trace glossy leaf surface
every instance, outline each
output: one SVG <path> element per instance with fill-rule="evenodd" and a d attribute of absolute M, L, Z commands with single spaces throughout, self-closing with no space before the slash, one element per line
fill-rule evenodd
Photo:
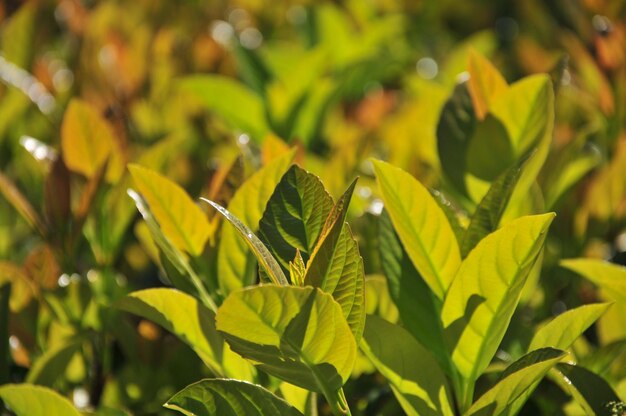
<path fill-rule="evenodd" d="M 565 356 L 564 352 L 556 349 L 547 348 L 534 351 L 524 356 L 509 366 L 503 373 L 500 380 L 489 390 L 478 399 L 465 414 L 469 416 L 506 415 L 512 415 L 517 412 L 511 412 L 510 406 L 514 403 L 518 405 L 521 397 L 527 398 L 545 374 Z"/>
<path fill-rule="evenodd" d="M 259 225 L 259 236 L 279 262 L 285 274 L 289 269 L 289 264 L 295 257 L 297 249 L 306 264 L 316 244 L 326 220 L 333 206 L 333 200 L 324 188 L 319 178 L 294 164 L 284 175 L 271 196 Z"/>
<path fill-rule="evenodd" d="M 294 416 L 303 415 L 298 410 L 282 399 L 276 396 L 261 386 L 237 380 L 227 379 L 205 379 L 188 386 L 174 395 L 164 406 L 169 409 L 176 410 L 187 416 L 237 416 L 241 415 L 260 416 L 266 416 L 281 415 Z"/>
<path fill-rule="evenodd" d="M 235 217 L 254 232 L 256 232 L 266 206 L 274 190 L 289 167 L 296 153 L 292 151 L 272 161 L 249 178 L 237 189 L 226 209 Z M 221 240 L 217 257 L 219 286 L 225 295 L 236 289 L 253 283 L 256 277 L 256 261 L 245 240 L 240 237 L 237 230 L 232 226 L 225 224 L 221 231 Z"/>
<path fill-rule="evenodd" d="M 492 359 L 507 328 L 518 301 L 529 271 L 534 264 L 542 248 L 550 224 L 554 218 L 554 214 L 523 217 L 513 221 L 483 239 L 464 261 L 450 288 L 443 305 L 442 316 L 446 337 L 453 361 L 461 375 L 470 382 L 476 380 Z"/>
<path fill-rule="evenodd" d="M 348 378 L 352 370 L 356 355 L 356 343 L 339 305 L 331 296 L 316 288 L 267 285 L 243 289 L 233 292 L 224 302 L 218 311 L 216 319 L 216 325 L 234 351 L 246 358 L 263 370 L 292 384 L 318 392 L 333 392 L 339 390 Z"/>
<path fill-rule="evenodd" d="M 424 280 L 439 299 L 443 298 L 461 262 L 459 248 L 453 231 L 444 213 L 433 198 L 426 188 L 407 172 L 380 161 L 373 161 L 379 186 L 384 203 L 397 233 L 409 257 Z"/>

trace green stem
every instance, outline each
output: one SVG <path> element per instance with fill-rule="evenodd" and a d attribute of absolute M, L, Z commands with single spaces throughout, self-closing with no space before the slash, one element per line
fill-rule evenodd
<path fill-rule="evenodd" d="M 206 289 L 204 285 L 199 277 L 195 272 L 189 265 L 187 262 L 183 262 L 184 267 L 186 271 L 190 277 L 192 283 L 197 290 L 201 300 L 205 305 L 215 313 L 217 313 L 217 306 Z"/>

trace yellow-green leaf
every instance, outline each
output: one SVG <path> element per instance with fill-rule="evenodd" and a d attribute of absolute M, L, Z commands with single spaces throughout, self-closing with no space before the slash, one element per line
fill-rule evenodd
<path fill-rule="evenodd" d="M 174 289 L 160 288 L 158 289 L 148 289 L 134 292 L 117 302 L 116 307 L 144 318 L 156 323 L 177 336 L 194 350 L 206 365 L 217 375 L 223 375 L 222 365 L 223 339 L 216 330 L 214 321 L 215 317 L 214 313 L 200 303 L 193 297 Z"/>
<path fill-rule="evenodd" d="M 236 217 L 227 210 L 218 204 L 205 198 L 200 198 L 209 204 L 227 219 L 233 226 L 252 251 L 265 273 L 269 274 L 270 281 L 276 284 L 285 285 L 289 283 L 282 270 L 279 264 L 269 251 L 262 241 L 246 226 Z"/>
<path fill-rule="evenodd" d="M 517 304 L 528 273 L 541 252 L 548 228 L 555 215 L 550 213 L 542 215 L 523 217 L 513 221 L 481 240 L 464 261 L 451 285 L 443 305 L 442 318 L 448 344 L 452 359 L 462 377 L 469 383 L 473 383 L 487 366 L 495 353 L 504 335 Z"/>
<path fill-rule="evenodd" d="M 420 344 L 404 329 L 376 316 L 368 316 L 361 345 L 361 349 L 391 385 L 395 394 L 403 409 L 407 415 L 455 415 L 452 406 L 452 400 L 445 376 L 443 372 L 430 352 Z"/>
<path fill-rule="evenodd" d="M 9 408 L 18 416 L 48 416 L 52 415 L 75 416 L 81 416 L 81 414 L 72 404 L 69 400 L 49 388 L 30 384 L 7 384 L 0 387 L 0 397 Z"/>
<path fill-rule="evenodd" d="M 497 69 L 493 66 L 489 60 L 475 50 L 471 50 L 469 55 L 468 70 L 470 77 L 468 81 L 469 90 L 473 105 L 477 116 L 480 120 L 484 119 L 494 98 L 507 89 L 508 85 L 506 81 Z"/>
<path fill-rule="evenodd" d="M 289 263 L 295 258 L 297 249 L 306 264 L 317 242 L 325 222 L 333 206 L 332 197 L 327 193 L 318 177 L 293 164 L 283 176 L 268 202 L 259 225 L 259 236 L 280 263 L 284 272 L 289 271 Z"/>
<path fill-rule="evenodd" d="M 327 395 L 339 390 L 349 377 L 356 358 L 356 343 L 339 304 L 328 294 L 317 288 L 265 285 L 246 288 L 232 292 L 219 309 L 216 318 L 216 326 L 234 351 L 246 358 L 266 372 L 298 386 Z"/>
<path fill-rule="evenodd" d="M 233 196 L 227 208 L 229 212 L 254 232 L 258 231 L 258 226 L 268 201 L 277 185 L 289 167 L 295 155 L 294 150 L 273 160 L 267 165 L 258 171 L 242 184 Z M 232 226 L 227 224 L 222 227 L 219 249 L 217 259 L 219 286 L 225 295 L 236 289 L 253 283 L 256 277 L 256 261 L 244 239 L 240 238 L 237 230 Z"/>
<path fill-rule="evenodd" d="M 252 136 L 252 138 L 260 142 L 270 130 L 267 123 L 262 98 L 232 78 L 220 75 L 198 75 L 187 77 L 181 81 L 181 88 L 195 95 L 205 107 L 219 116 L 233 128 L 238 129 Z"/>
<path fill-rule="evenodd" d="M 464 415 L 471 416 L 493 416 L 515 414 L 509 408 L 512 404 L 519 405 L 519 398 L 527 398 L 545 374 L 565 356 L 564 352 L 556 349 L 547 348 L 534 351 L 524 356 L 507 368 L 497 383 L 477 400 Z"/>
<path fill-rule="evenodd" d="M 304 284 L 320 288 L 325 292 L 330 293 L 341 306 L 344 314 L 357 342 L 360 340 L 365 322 L 364 290 L 364 265 L 358 249 L 358 245 L 351 232 L 350 228 L 345 221 L 348 207 L 356 182 L 354 181 L 334 206 L 327 219 L 318 242 L 313 251 L 305 271 Z"/>
<path fill-rule="evenodd" d="M 556 367 L 558 371 L 558 377 L 563 378 L 560 384 L 575 400 L 585 411 L 589 415 L 616 415 L 621 413 L 611 413 L 609 403 L 613 403 L 617 404 L 623 402 L 613 389 L 606 379 L 583 367 L 560 362 Z"/>
<path fill-rule="evenodd" d="M 277 415 L 296 416 L 303 415 L 299 411 L 284 400 L 276 396 L 262 386 L 242 381 L 229 379 L 205 379 L 190 385 L 181 390 L 168 400 L 164 407 L 178 411 L 187 416 L 235 416 L 239 415 L 254 416 L 273 416 Z"/>
<path fill-rule="evenodd" d="M 81 348 L 82 340 L 74 340 L 46 350 L 33 364 L 30 369 L 26 378 L 26 382 L 28 383 L 52 387 L 54 383 L 65 371 L 74 355 Z"/>
<path fill-rule="evenodd" d="M 441 301 L 434 295 L 415 268 L 402 246 L 386 211 L 383 211 L 379 218 L 379 238 L 381 265 L 388 280 L 390 294 L 397 306 L 400 317 L 405 329 L 409 331 L 418 342 L 432 352 L 440 365 L 446 373 L 451 374 L 452 370 L 443 335 L 443 328 L 440 316 Z"/>
<path fill-rule="evenodd" d="M 203 211 L 194 202 L 180 186 L 156 172 L 138 165 L 129 165 L 129 169 L 139 192 L 146 200 L 150 209 L 164 233 L 175 247 L 194 256 L 198 256 L 203 253 L 204 246 L 211 233 L 211 227 Z"/>
<path fill-rule="evenodd" d="M 95 175 L 114 150 L 115 140 L 112 129 L 106 120 L 88 103 L 79 99 L 73 99 L 65 112 L 61 129 L 61 141 L 62 155 L 66 165 L 69 169 L 89 177 Z"/>
<path fill-rule="evenodd" d="M 443 298 L 461 262 L 461 258 L 457 241 L 453 231 L 444 213 L 425 187 L 407 172 L 380 161 L 373 161 L 382 197 L 395 229 L 408 255 L 418 271 L 435 295 L 439 298 Z"/>
<path fill-rule="evenodd" d="M 620 302 L 626 302 L 626 268 L 622 266 L 598 259 L 582 258 L 577 259 L 569 259 L 561 261 L 560 265 L 582 276 L 603 289 L 616 300 Z"/>
<path fill-rule="evenodd" d="M 573 342 L 602 315 L 604 314 L 611 304 L 607 303 L 600 303 L 596 304 L 585 305 L 565 312 L 559 315 L 538 330 L 533 337 L 527 351 L 532 351 L 540 348 L 549 347 L 565 350 L 570 347 Z"/>

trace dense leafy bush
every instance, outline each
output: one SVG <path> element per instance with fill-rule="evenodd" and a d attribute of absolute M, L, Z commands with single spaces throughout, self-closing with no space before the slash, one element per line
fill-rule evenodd
<path fill-rule="evenodd" d="M 378 1 L 319 2 L 191 2 L 45 1 L 1 4 L 0 109 L 0 397 L 7 415 L 133 414 L 246 415 L 388 414 L 447 415 L 624 414 L 626 389 L 626 147 L 624 104 L 626 100 L 625 2 L 521 2 L 514 4 Z"/>

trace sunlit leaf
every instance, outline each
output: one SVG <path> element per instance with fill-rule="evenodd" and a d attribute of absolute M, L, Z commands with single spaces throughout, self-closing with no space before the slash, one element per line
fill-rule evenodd
<path fill-rule="evenodd" d="M 248 245 L 254 254 L 257 260 L 264 270 L 270 277 L 271 281 L 276 284 L 288 285 L 288 281 L 276 260 L 261 240 L 246 226 L 236 217 L 227 210 L 215 202 L 202 198 L 202 200 L 208 203 L 227 219 L 238 232 L 241 237 Z"/>
<path fill-rule="evenodd" d="M 253 175 L 236 191 L 227 208 L 229 212 L 254 232 L 258 231 L 258 226 L 268 201 L 277 185 L 291 164 L 296 152 L 292 151 L 287 154 L 273 160 Z M 245 241 L 238 235 L 238 231 L 232 226 L 226 225 L 222 227 L 219 249 L 217 259 L 219 286 L 225 295 L 238 288 L 252 284 L 256 278 L 256 261 Z"/>
<path fill-rule="evenodd" d="M 194 256 L 198 256 L 203 252 L 204 246 L 211 233 L 211 228 L 205 214 L 193 201 L 181 187 L 165 177 L 149 169 L 136 165 L 129 165 L 129 169 L 140 193 L 146 200 L 151 211 L 158 222 L 163 232 L 177 249 L 183 250 Z"/>
<path fill-rule="evenodd" d="M 53 415 L 76 416 L 81 416 L 81 413 L 73 406 L 69 400 L 49 388 L 45 387 L 28 384 L 7 384 L 0 387 L 0 397 L 9 408 L 18 416 L 46 416 Z"/>
<path fill-rule="evenodd" d="M 407 253 L 418 271 L 433 292 L 439 299 L 443 298 L 461 262 L 459 248 L 453 231 L 444 213 L 430 194 L 427 189 L 408 173 L 383 162 L 379 161 L 373 161 L 379 186 L 387 211 Z"/>
<path fill-rule="evenodd" d="M 106 120 L 100 115 L 96 109 L 86 102 L 78 99 L 72 99 L 64 115 L 61 131 L 61 143 L 62 155 L 66 165 L 69 169 L 89 177 L 93 176 L 109 157 L 114 150 L 115 140 L 112 129 Z"/>
<path fill-rule="evenodd" d="M 550 79 L 547 75 L 534 75 L 525 78 L 511 85 L 509 90 L 497 97 L 492 106 L 491 113 L 502 122 L 518 159 L 532 150 L 536 149 L 533 155 L 526 163 L 511 198 L 504 217 L 510 219 L 530 213 L 542 212 L 536 209 L 529 211 L 524 209 L 537 177 L 545 162 L 552 143 L 552 132 L 554 124 L 554 94 Z"/>
<path fill-rule="evenodd" d="M 167 401 L 164 407 L 178 411 L 187 416 L 236 416 L 241 415 L 262 416 L 285 415 L 292 416 L 303 415 L 298 410 L 282 399 L 276 396 L 261 386 L 242 381 L 229 379 L 205 379 L 190 385 L 177 393 Z"/>
<path fill-rule="evenodd" d="M 174 289 L 158 288 L 160 289 L 148 289 L 134 292 L 117 302 L 116 306 L 120 309 L 130 312 L 156 323 L 177 336 L 194 350 L 206 365 L 217 375 L 222 375 L 221 363 L 223 344 L 222 338 L 216 330 L 214 320 L 216 315 L 191 296 Z"/>
<path fill-rule="evenodd" d="M 292 384 L 317 392 L 330 393 L 338 391 L 349 377 L 356 358 L 356 343 L 339 304 L 329 295 L 316 288 L 266 285 L 242 289 L 231 293 L 219 309 L 216 318 L 217 329 L 222 333 L 233 350 L 251 361 L 261 369 Z"/>
<path fill-rule="evenodd" d="M 451 397 L 445 376 L 428 349 L 419 344 L 411 335 L 402 328 L 376 316 L 369 316 L 366 322 L 366 326 L 360 348 L 389 382 L 404 411 L 409 415 L 454 415 Z"/>
<path fill-rule="evenodd" d="M 611 304 L 604 303 L 585 305 L 565 312 L 559 315 L 538 330 L 533 337 L 527 351 L 532 351 L 540 348 L 549 347 L 565 350 L 569 348 L 574 341 L 601 316 L 604 314 Z"/>
<path fill-rule="evenodd" d="M 469 54 L 468 70 L 469 74 L 468 87 L 469 91 L 476 114 L 479 119 L 484 119 L 491 103 L 495 97 L 507 89 L 507 83 L 500 73 L 491 63 L 491 62 L 482 55 L 473 50 Z"/>
<path fill-rule="evenodd" d="M 560 263 L 561 266 L 573 271 L 587 279 L 605 290 L 611 296 L 616 300 L 622 302 L 626 302 L 626 269 L 622 266 L 597 259 L 585 258 L 573 259 L 562 260 Z"/>
<path fill-rule="evenodd" d="M 450 361 L 443 336 L 443 328 L 440 316 L 441 302 L 434 295 L 413 265 L 394 230 L 387 212 L 383 211 L 380 217 L 379 232 L 381 261 L 383 270 L 388 280 L 390 294 L 397 306 L 401 320 L 405 328 L 423 345 L 434 355 L 441 366 L 447 372 L 451 372 Z"/>
<path fill-rule="evenodd" d="M 259 226 L 259 236 L 279 262 L 286 273 L 289 269 L 289 264 L 294 258 L 298 249 L 306 265 L 333 205 L 333 200 L 324 188 L 319 178 L 294 164 L 284 175 L 269 200 Z"/>
<path fill-rule="evenodd" d="M 172 244 L 168 237 L 164 234 L 151 211 L 142 197 L 133 190 L 129 189 L 128 194 L 134 201 L 145 222 L 144 223 L 147 227 L 151 240 L 155 245 L 158 262 L 166 273 L 171 284 L 175 287 L 188 293 L 196 294 L 198 291 L 198 287 L 194 287 L 194 279 L 197 284 L 202 285 L 197 275 L 190 265 L 188 257 L 180 250 Z M 213 305 L 213 300 L 207 297 L 203 300 L 209 305 Z M 212 310 L 216 310 L 217 306 L 212 306 Z"/>
<path fill-rule="evenodd" d="M 398 321 L 399 315 L 398 309 L 393 300 L 389 292 L 388 281 L 383 275 L 368 275 L 365 279 L 365 297 L 366 313 L 370 315 L 376 315 L 392 323 L 396 323 Z"/>
<path fill-rule="evenodd" d="M 547 230 L 555 215 L 551 213 L 535 216 L 523 217 L 513 221 L 481 240 L 464 261 L 451 285 L 443 305 L 442 318 L 452 359 L 460 374 L 470 383 L 477 379 L 490 362 L 502 339 L 518 302 L 529 271 L 534 264 L 543 246 Z"/>
<path fill-rule="evenodd" d="M 463 236 L 461 244 L 461 254 L 464 259 L 480 240 L 498 228 L 500 221 L 523 169 L 525 158 L 522 162 L 510 168 L 499 176 L 491 185 L 488 192 L 482 199 L 478 205 Z"/>
<path fill-rule="evenodd" d="M 232 78 L 220 75 L 197 75 L 184 78 L 180 84 L 182 89 L 196 96 L 205 107 L 219 116 L 232 127 L 250 135 L 254 139 L 260 142 L 270 130 L 265 115 L 262 99 L 252 91 Z"/>
<path fill-rule="evenodd" d="M 564 352 L 556 349 L 547 348 L 535 351 L 524 356 L 509 366 L 503 373 L 499 381 L 476 401 L 465 414 L 469 416 L 513 415 L 510 406 L 517 402 L 522 397 L 527 398 L 545 374 L 565 356 Z"/>
<path fill-rule="evenodd" d="M 305 285 L 315 286 L 332 295 L 341 306 L 344 314 L 357 342 L 361 339 L 365 318 L 364 295 L 364 269 L 363 262 L 358 249 L 358 245 L 352 234 L 349 226 L 344 222 L 356 181 L 354 181 L 334 206 L 327 219 L 318 242 L 314 248 L 305 271 L 304 281 Z"/>

